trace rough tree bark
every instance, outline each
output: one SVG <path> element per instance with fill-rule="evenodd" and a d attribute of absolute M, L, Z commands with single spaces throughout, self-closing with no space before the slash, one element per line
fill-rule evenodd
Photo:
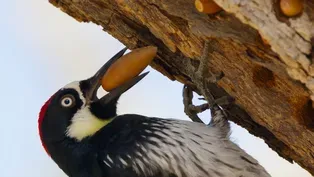
<path fill-rule="evenodd" d="M 268 145 L 282 157 L 291 162 L 296 162 L 314 176 L 314 110 L 310 99 L 314 100 L 314 63 L 312 46 L 314 42 L 314 1 L 306 0 L 303 14 L 293 18 L 287 18 L 280 14 L 278 7 L 278 0 L 215 0 L 224 10 L 215 15 L 200 14 L 194 7 L 194 0 L 96 0 L 50 0 L 51 3 L 80 22 L 92 22 L 101 26 L 107 32 L 131 49 L 155 44 L 159 48 L 158 55 L 151 66 L 172 80 L 191 85 L 199 94 L 206 95 L 210 92 L 217 98 L 227 95 L 235 98 L 236 102 L 226 108 L 231 115 L 230 120 L 245 128 L 252 134 L 265 140 Z M 198 65 L 204 41 L 210 42 L 209 66 L 208 70 L 217 73 L 223 70 L 225 77 L 216 84 L 208 83 L 206 88 L 198 88 L 204 79 L 193 80 L 191 67 Z M 263 43 L 261 36 L 269 43 Z"/>

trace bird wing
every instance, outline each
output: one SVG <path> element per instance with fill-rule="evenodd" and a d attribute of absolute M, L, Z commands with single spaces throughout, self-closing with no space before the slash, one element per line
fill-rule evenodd
<path fill-rule="evenodd" d="M 214 126 L 210 127 L 203 124 L 186 121 L 169 119 L 149 118 L 137 115 L 126 115 L 117 117 L 110 126 L 119 129 L 105 144 L 101 149 L 100 157 L 104 168 L 109 173 L 116 174 L 113 176 L 118 176 L 121 174 L 129 174 L 125 176 L 152 177 L 163 176 L 168 177 L 172 175 L 175 177 L 218 177 L 222 176 L 235 177 L 243 176 L 244 177 L 252 177 L 256 176 L 263 177 L 268 177 L 270 176 L 258 162 L 235 144 L 229 140 L 229 137 L 222 137 L 219 127 Z"/>

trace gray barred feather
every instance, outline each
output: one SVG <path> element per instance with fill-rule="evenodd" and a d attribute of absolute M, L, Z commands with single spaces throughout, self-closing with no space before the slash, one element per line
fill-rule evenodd
<path fill-rule="evenodd" d="M 203 124 L 194 122 L 170 119 L 165 119 L 149 118 L 154 120 L 154 123 L 148 124 L 145 122 L 147 128 L 144 141 L 138 142 L 136 150 L 131 156 L 131 158 L 120 160 L 116 158 L 120 165 L 132 168 L 139 176 L 148 177 L 154 177 L 161 173 L 162 177 L 168 177 L 174 174 L 178 177 L 263 177 L 271 177 L 260 164 L 237 145 L 228 139 L 226 132 L 230 129 L 227 121 L 223 119 L 221 110 L 217 109 L 214 113 L 213 119 L 209 127 Z M 105 163 L 109 163 L 110 159 L 107 159 Z"/>
<path fill-rule="evenodd" d="M 221 108 L 220 109 L 219 105 L 212 105 L 214 106 L 210 109 L 211 111 L 211 117 L 212 117 L 210 122 L 208 126 L 210 127 L 214 127 L 220 129 L 217 131 L 220 131 L 222 137 L 229 137 L 230 135 L 230 125 L 227 118 L 226 117 L 228 116 L 226 112 Z"/>

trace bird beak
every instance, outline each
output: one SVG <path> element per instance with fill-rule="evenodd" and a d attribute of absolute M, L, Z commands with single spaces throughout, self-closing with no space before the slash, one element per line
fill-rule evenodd
<path fill-rule="evenodd" d="M 84 81 L 83 80 L 83 85 L 85 96 L 88 101 L 100 101 L 102 105 L 103 104 L 106 104 L 116 99 L 121 96 L 121 95 L 132 87 L 136 84 L 148 74 L 148 72 L 146 72 L 137 76 L 132 79 L 113 89 L 108 93 L 106 95 L 99 99 L 97 97 L 97 92 L 101 84 L 102 79 L 112 64 L 116 62 L 118 59 L 122 57 L 127 49 L 128 48 L 124 48 L 115 55 L 97 71 L 94 76 Z"/>

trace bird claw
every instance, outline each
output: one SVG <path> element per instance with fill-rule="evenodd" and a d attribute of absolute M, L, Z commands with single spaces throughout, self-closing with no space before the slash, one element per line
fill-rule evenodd
<path fill-rule="evenodd" d="M 200 113 L 204 112 L 205 110 L 212 109 L 212 107 L 216 105 L 221 106 L 225 106 L 229 105 L 235 101 L 235 100 L 233 97 L 229 96 L 224 96 L 220 98 L 214 100 L 207 103 L 203 104 L 197 106 L 193 105 L 192 98 L 193 100 L 193 92 L 192 88 L 187 85 L 184 85 L 183 90 L 183 97 L 184 111 L 189 118 L 194 122 L 198 122 L 203 123 L 203 121 L 199 118 L 197 114 Z M 207 100 L 203 97 L 201 98 L 197 98 L 200 100 Z"/>
<path fill-rule="evenodd" d="M 202 112 L 210 108 L 208 104 L 203 104 L 199 106 L 197 106 L 193 105 L 192 101 L 193 97 L 193 89 L 186 85 L 184 85 L 183 90 L 183 97 L 184 111 L 189 118 L 194 122 L 198 122 L 203 123 L 203 121 L 199 118 L 197 114 Z"/>
<path fill-rule="evenodd" d="M 221 97 L 211 102 L 213 103 L 207 103 L 209 104 L 209 108 L 210 108 L 214 105 L 216 104 L 220 106 L 225 106 L 229 105 L 235 101 L 235 99 L 233 97 L 229 96 L 224 96 L 222 97 Z M 201 100 L 207 100 L 203 97 L 197 99 Z"/>
<path fill-rule="evenodd" d="M 189 64 L 191 68 L 192 74 L 191 79 L 193 80 L 202 81 L 204 82 L 197 82 L 199 83 L 198 87 L 201 88 L 205 88 L 207 82 L 214 83 L 218 82 L 220 80 L 225 76 L 223 72 L 218 73 L 220 74 L 215 74 L 208 70 L 209 68 L 209 57 L 210 46 L 209 42 L 206 41 L 200 58 L 200 63 L 198 67 L 193 67 L 191 60 L 188 60 Z M 211 101 L 207 103 L 197 106 L 193 105 L 192 101 L 193 97 L 193 91 L 189 86 L 185 85 L 183 89 L 183 96 L 184 112 L 189 116 L 192 121 L 197 122 L 203 122 L 198 116 L 197 114 L 202 112 L 208 109 L 211 109 L 212 106 L 217 105 L 225 105 L 230 104 L 230 98 L 228 97 L 219 98 L 219 99 Z M 207 100 L 204 98 L 200 98 L 200 100 Z M 206 76 L 211 75 L 208 77 Z"/>
<path fill-rule="evenodd" d="M 200 62 L 199 66 L 197 68 L 193 68 L 193 77 L 198 80 L 206 80 L 210 82 L 211 83 L 215 83 L 222 79 L 225 76 L 223 72 L 221 72 L 218 74 L 216 74 L 207 69 L 209 68 L 209 57 L 210 46 L 209 42 L 206 41 L 204 45 L 204 50 L 203 48 L 202 54 L 199 60 Z M 191 64 L 190 66 L 192 66 Z"/>
<path fill-rule="evenodd" d="M 221 72 L 218 74 L 213 74 L 212 72 L 208 72 L 212 75 L 210 77 L 206 78 L 205 79 L 209 81 L 211 83 L 216 83 L 220 80 L 225 76 L 223 72 Z"/>

